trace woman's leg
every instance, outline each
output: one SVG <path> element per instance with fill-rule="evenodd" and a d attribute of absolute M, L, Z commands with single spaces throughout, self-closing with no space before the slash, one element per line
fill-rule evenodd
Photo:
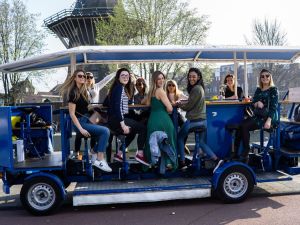
<path fill-rule="evenodd" d="M 181 155 L 180 156 L 180 161 L 183 162 L 185 161 L 184 146 L 186 137 L 188 136 L 188 132 L 190 128 L 190 122 L 188 119 L 182 126 L 177 136 L 177 154 Z"/>
<path fill-rule="evenodd" d="M 146 140 L 147 130 L 146 126 L 140 122 L 138 122 L 132 119 L 125 118 L 125 124 L 130 127 L 130 133 L 126 138 L 126 146 L 127 146 L 131 143 L 134 138 L 137 133 L 138 135 L 137 142 L 138 150 L 143 150 L 145 147 Z"/>
<path fill-rule="evenodd" d="M 103 126 L 91 124 L 92 123 L 81 123 L 81 126 L 89 132 L 91 136 L 95 137 L 97 143 L 94 149 L 94 151 L 98 153 L 99 152 L 103 153 L 105 152 L 109 137 L 110 133 L 108 128 Z"/>
<path fill-rule="evenodd" d="M 129 145 L 134 138 L 136 134 L 138 134 L 137 141 L 138 150 L 136 155 L 135 158 L 137 161 L 147 166 L 150 166 L 150 164 L 149 164 L 144 156 L 144 151 L 146 140 L 147 130 L 145 125 L 132 119 L 125 118 L 125 124 L 130 127 L 130 134 L 126 136 L 126 145 Z"/>
<path fill-rule="evenodd" d="M 248 156 L 250 149 L 250 135 L 249 131 L 251 131 L 259 129 L 259 127 L 256 123 L 252 118 L 250 118 L 245 120 L 244 120 L 240 127 L 241 137 L 241 138 L 243 142 L 243 152 L 241 153 L 241 157 L 245 158 Z"/>
<path fill-rule="evenodd" d="M 206 131 L 204 131 L 200 133 L 200 140 L 199 144 L 202 150 L 214 160 L 218 159 L 217 158 L 217 157 L 213 151 L 211 149 L 206 143 Z M 191 122 L 190 123 L 190 129 L 194 127 L 204 126 L 207 127 L 207 123 L 206 120 L 201 120 L 203 121 Z"/>
<path fill-rule="evenodd" d="M 104 152 L 106 148 L 110 133 L 108 128 L 103 126 L 97 125 L 92 124 L 86 121 L 83 121 L 79 120 L 80 123 L 82 127 L 90 133 L 90 135 L 96 138 L 97 142 L 96 146 L 95 146 L 94 150 L 97 154 L 97 156 L 93 164 L 95 166 L 102 170 L 107 172 L 111 172 L 112 170 L 107 163 L 104 157 Z"/>

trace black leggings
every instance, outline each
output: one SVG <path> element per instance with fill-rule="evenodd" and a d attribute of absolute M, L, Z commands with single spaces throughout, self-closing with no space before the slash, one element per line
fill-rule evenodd
<path fill-rule="evenodd" d="M 125 143 L 127 148 L 133 140 L 135 138 L 136 134 L 138 134 L 137 143 L 138 150 L 143 150 L 145 146 L 147 135 L 147 130 L 146 126 L 142 123 L 129 118 L 124 118 L 124 121 L 126 125 L 130 127 L 130 133 L 126 135 Z M 110 118 L 108 124 L 109 128 L 118 134 L 123 134 L 123 130 L 120 125 L 120 124 L 116 118 Z"/>
<path fill-rule="evenodd" d="M 250 149 L 250 135 L 249 131 L 253 131 L 259 129 L 259 127 L 255 121 L 251 118 L 249 118 L 245 120 L 240 124 L 240 129 L 237 131 L 235 139 L 235 145 L 234 143 L 235 149 L 235 156 L 238 156 L 238 150 L 240 145 L 241 139 L 243 142 L 243 152 L 241 153 L 241 157 L 247 157 L 249 153 Z"/>

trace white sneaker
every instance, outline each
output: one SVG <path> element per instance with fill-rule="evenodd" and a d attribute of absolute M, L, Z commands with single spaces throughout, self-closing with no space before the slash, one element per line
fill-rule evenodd
<path fill-rule="evenodd" d="M 100 161 L 96 159 L 93 164 L 93 165 L 103 171 L 108 172 L 112 172 L 112 170 L 109 166 L 105 160 L 100 160 Z"/>

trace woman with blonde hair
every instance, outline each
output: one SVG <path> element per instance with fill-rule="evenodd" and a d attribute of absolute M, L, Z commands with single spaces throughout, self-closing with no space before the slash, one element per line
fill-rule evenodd
<path fill-rule="evenodd" d="M 97 139 L 97 144 L 94 149 L 94 153 L 92 153 L 92 162 L 94 166 L 106 172 L 111 172 L 111 169 L 104 158 L 104 151 L 105 151 L 109 136 L 109 129 L 103 126 L 91 124 L 89 120 L 88 106 L 89 102 L 88 97 L 88 91 L 86 85 L 86 73 L 82 70 L 77 70 L 70 76 L 69 76 L 62 86 L 61 91 L 68 103 L 69 113 L 71 118 L 74 125 L 74 128 L 77 133 L 80 132 L 83 136 L 88 138 L 92 136 Z"/>
<path fill-rule="evenodd" d="M 150 91 L 148 93 L 147 100 L 147 104 L 151 106 L 150 116 L 148 120 L 147 131 L 147 140 L 146 151 L 145 151 L 148 161 L 150 161 L 151 157 L 149 142 L 150 137 L 153 132 L 158 131 L 162 131 L 166 133 L 168 137 L 169 142 L 175 152 L 176 150 L 175 130 L 171 119 L 168 113 L 170 113 L 174 110 L 170 102 L 164 89 L 165 83 L 165 75 L 160 71 L 155 71 L 152 76 L 150 87 Z M 177 169 L 177 159 L 175 163 L 168 158 L 165 158 L 165 164 L 168 168 Z M 176 155 L 176 152 L 173 153 Z"/>
<path fill-rule="evenodd" d="M 101 89 L 103 88 L 107 81 L 104 80 L 104 79 L 97 83 L 95 83 L 95 79 L 93 73 L 91 72 L 86 72 L 86 86 L 88 91 L 89 107 L 88 105 L 89 113 L 91 114 L 95 111 L 96 111 L 101 114 L 101 110 L 100 109 L 95 103 L 99 103 L 99 94 Z M 77 134 L 76 133 L 75 142 L 75 148 L 73 154 L 69 157 L 72 159 L 78 159 L 79 154 L 81 145 L 81 139 L 82 139 L 81 135 Z M 95 143 L 96 145 L 96 140 L 95 138 L 91 138 L 91 149 L 94 149 Z"/>
<path fill-rule="evenodd" d="M 278 91 L 273 82 L 272 75 L 270 71 L 266 69 L 262 69 L 259 75 L 259 86 L 256 90 L 253 98 L 251 103 L 254 108 L 254 116 L 246 119 L 240 124 L 240 128 L 237 132 L 235 140 L 235 152 L 233 158 L 243 162 L 248 162 L 248 156 L 250 149 L 250 135 L 249 131 L 256 130 L 263 127 L 265 129 L 270 129 L 270 127 L 278 122 L 278 114 L 277 110 L 278 104 Z M 241 140 L 243 145 L 243 150 L 241 154 L 239 154 L 239 149 Z M 255 113 L 255 111 L 260 111 L 260 113 Z"/>
<path fill-rule="evenodd" d="M 174 105 L 175 105 L 178 100 L 185 100 L 189 98 L 185 95 L 183 93 L 181 90 L 179 90 L 177 83 L 175 80 L 168 80 L 166 83 L 166 91 L 168 98 L 173 106 Z"/>

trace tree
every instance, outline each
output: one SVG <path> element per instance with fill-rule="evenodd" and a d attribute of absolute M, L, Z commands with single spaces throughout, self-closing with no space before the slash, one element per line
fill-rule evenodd
<path fill-rule="evenodd" d="M 262 22 L 256 19 L 255 19 L 253 23 L 253 28 L 252 33 L 253 31 L 252 41 L 248 40 L 245 36 L 246 42 L 249 45 L 268 45 L 279 46 L 283 46 L 287 44 L 287 40 L 286 38 L 287 34 L 281 28 L 281 26 L 276 19 L 273 21 L 266 19 Z"/>
<path fill-rule="evenodd" d="M 43 44 L 43 40 L 45 36 L 45 33 L 37 29 L 36 22 L 38 15 L 29 13 L 25 5 L 22 0 L 0 0 L 0 64 L 6 63 L 31 56 L 41 52 Z M 3 83 L 5 98 L 5 103 L 8 104 L 11 95 L 14 95 L 14 93 L 10 93 L 10 89 L 24 78 L 24 76 L 32 76 L 34 73 L 29 74 L 11 73 L 10 74 L 2 72 L 1 77 Z"/>
<path fill-rule="evenodd" d="M 173 0 L 123 0 L 115 7 L 113 15 L 110 15 L 108 19 L 100 21 L 97 25 L 97 40 L 99 44 L 105 44 L 110 45 L 123 44 L 146 45 L 192 45 L 203 44 L 207 35 L 207 32 L 210 26 L 207 16 L 197 16 L 196 9 L 189 9 L 187 1 Z M 188 65 L 183 63 L 178 64 L 170 63 L 150 63 L 148 64 L 138 65 L 135 69 L 143 75 L 151 73 L 155 70 L 162 70 L 173 77 L 179 71 Z"/>
<path fill-rule="evenodd" d="M 254 20 L 253 27 L 253 31 L 252 40 L 250 40 L 245 37 L 245 40 L 248 45 L 264 45 L 283 46 L 287 44 L 287 34 L 281 27 L 280 23 L 276 19 L 273 21 L 266 19 L 264 21 Z M 257 63 L 253 65 L 253 72 L 258 75 L 262 68 L 265 68 L 271 71 L 272 73 L 275 84 L 283 91 L 287 89 L 290 83 L 297 78 L 296 74 L 298 70 L 298 66 L 294 66 L 293 64 L 287 65 L 276 63 Z"/>

